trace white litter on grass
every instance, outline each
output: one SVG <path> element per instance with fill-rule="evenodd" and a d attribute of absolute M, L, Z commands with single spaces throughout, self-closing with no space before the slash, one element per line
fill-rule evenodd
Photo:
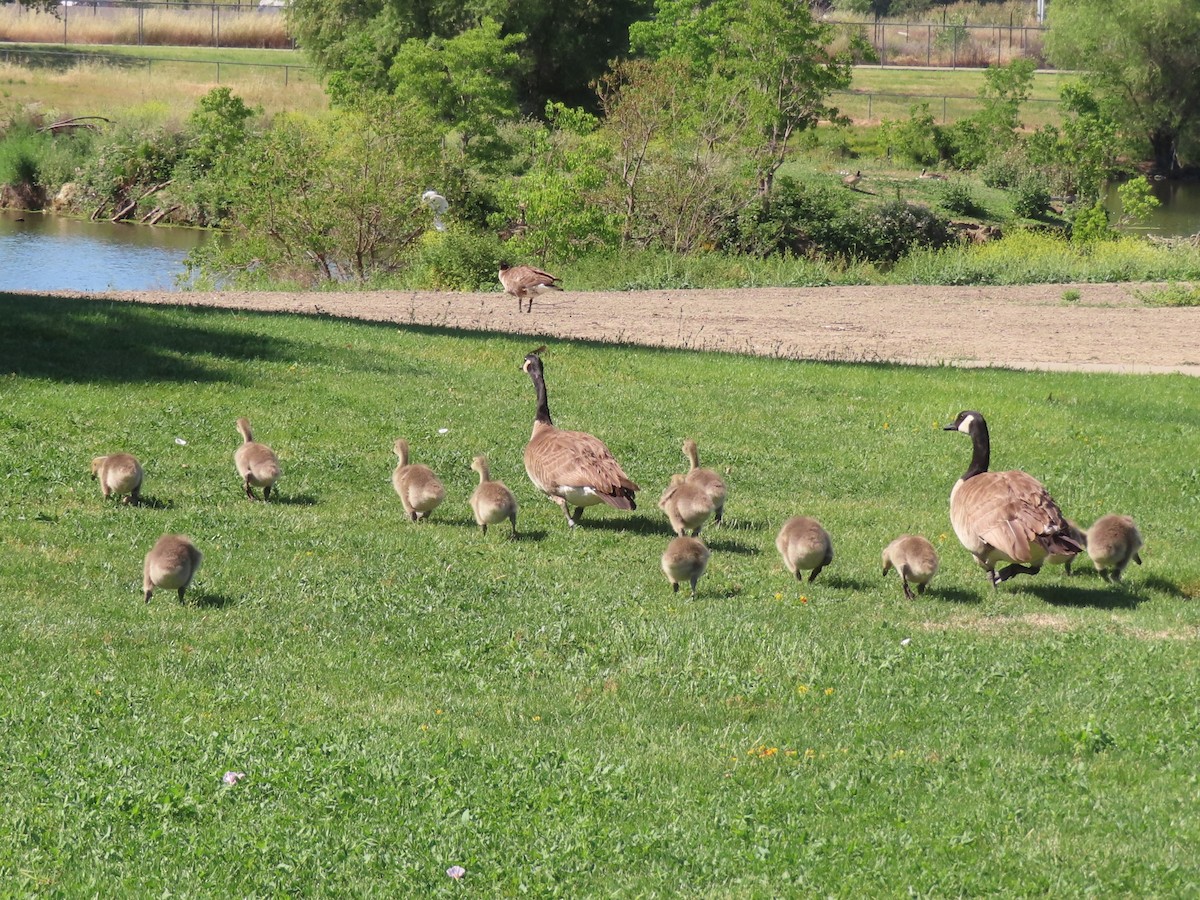
<path fill-rule="evenodd" d="M 446 870 L 446 874 L 454 880 L 460 880 L 465 876 L 466 870 L 461 866 L 455 865 L 450 867 Z"/>
<path fill-rule="evenodd" d="M 903 647 L 907 647 L 911 642 L 911 638 L 906 638 L 900 641 L 900 645 Z"/>
<path fill-rule="evenodd" d="M 181 446 L 185 446 L 189 443 L 185 439 L 178 437 L 174 439 L 176 444 Z"/>
<path fill-rule="evenodd" d="M 449 429 L 447 428 L 439 428 L 438 430 L 438 434 L 444 434 L 448 433 Z"/>
<path fill-rule="evenodd" d="M 235 785 L 246 777 L 246 773 L 242 772 L 228 771 L 223 776 L 222 780 L 225 785 L 231 786 Z"/>

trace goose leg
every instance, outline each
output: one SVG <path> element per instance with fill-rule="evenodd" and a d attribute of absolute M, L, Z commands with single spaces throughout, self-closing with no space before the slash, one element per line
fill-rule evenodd
<path fill-rule="evenodd" d="M 914 595 L 912 590 L 907 579 L 902 576 L 902 582 L 904 591 L 906 598 L 910 600 L 915 600 Z"/>
<path fill-rule="evenodd" d="M 1025 566 L 1014 563 L 1003 568 L 998 575 L 998 582 L 1003 582 L 1019 574 L 1037 575 L 1040 570 L 1040 566 Z"/>
<path fill-rule="evenodd" d="M 818 565 L 811 573 L 808 579 L 809 583 L 812 583 L 819 573 L 823 568 L 823 565 Z"/>
<path fill-rule="evenodd" d="M 585 507 L 580 506 L 575 509 L 573 518 L 575 522 L 580 521 L 584 515 Z"/>
<path fill-rule="evenodd" d="M 555 495 L 551 495 L 551 499 L 559 506 L 567 520 L 569 526 L 574 528 L 577 522 L 571 517 L 567 502 L 564 498 Z"/>
<path fill-rule="evenodd" d="M 254 500 L 258 499 L 256 495 L 254 494 L 248 479 L 244 480 L 244 486 L 245 492 L 249 499 Z"/>
<path fill-rule="evenodd" d="M 272 488 L 269 484 L 263 488 L 263 502 L 268 501 Z"/>

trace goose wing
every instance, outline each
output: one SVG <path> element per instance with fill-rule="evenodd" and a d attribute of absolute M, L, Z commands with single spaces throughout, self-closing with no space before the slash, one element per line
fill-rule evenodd
<path fill-rule="evenodd" d="M 549 494 L 557 493 L 560 488 L 569 487 L 579 488 L 590 487 L 609 504 L 622 509 L 633 509 L 633 494 L 641 488 L 627 476 L 605 443 L 591 434 L 548 428 L 536 428 L 533 436 L 525 451 L 525 465 L 531 479 L 540 489 Z"/>
<path fill-rule="evenodd" d="M 501 273 L 501 279 L 509 293 L 515 293 L 540 287 L 558 287 L 555 283 L 558 280 L 556 276 L 531 266 L 516 266 Z"/>
<path fill-rule="evenodd" d="M 1033 556 L 1031 546 L 1037 542 L 1052 552 L 1073 552 L 1068 548 L 1075 543 L 1061 533 L 1065 527 L 1065 522 L 1058 506 L 1040 481 L 1023 472 L 1015 470 L 995 473 L 982 473 L 962 483 L 954 498 L 951 518 L 957 533 L 996 548 L 1014 562 L 1029 563 Z"/>

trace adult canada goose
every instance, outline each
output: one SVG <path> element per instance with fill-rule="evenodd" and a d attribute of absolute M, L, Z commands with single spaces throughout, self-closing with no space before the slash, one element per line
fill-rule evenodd
<path fill-rule="evenodd" d="M 258 499 L 251 488 L 260 487 L 263 493 L 262 500 L 267 501 L 275 483 L 282 473 L 276 455 L 267 445 L 254 442 L 249 420 L 242 416 L 237 421 L 236 426 L 244 442 L 235 450 L 234 459 L 239 475 L 242 479 L 245 493 L 252 500 Z"/>
<path fill-rule="evenodd" d="M 604 502 L 617 509 L 636 510 L 635 496 L 640 487 L 629 478 L 604 442 L 589 433 L 559 430 L 553 423 L 549 411 L 541 354 L 543 347 L 526 355 L 522 368 L 530 377 L 536 389 L 537 407 L 531 438 L 524 450 L 525 468 L 532 482 L 562 509 L 569 526 L 573 527 L 582 516 L 585 507 Z M 570 512 L 568 505 L 575 506 L 574 517 Z"/>
<path fill-rule="evenodd" d="M 832 562 L 834 555 L 830 536 L 816 519 L 802 516 L 795 516 L 785 522 L 776 539 L 776 546 L 787 568 L 798 580 L 802 580 L 803 571 L 811 570 L 808 581 L 812 582 L 824 567 Z"/>
<path fill-rule="evenodd" d="M 1143 540 L 1132 518 L 1124 515 L 1106 515 L 1094 523 L 1086 534 L 1087 551 L 1096 569 L 1105 579 L 1115 583 L 1120 581 L 1124 570 L 1131 560 L 1141 565 L 1142 561 L 1138 552 L 1143 545 Z"/>
<path fill-rule="evenodd" d="M 936 550 L 930 542 L 922 536 L 905 534 L 892 541 L 882 552 L 882 574 L 886 575 L 893 566 L 901 577 L 905 596 L 910 600 L 915 599 L 909 582 L 917 583 L 917 592 L 923 594 L 938 568 L 939 560 Z"/>
<path fill-rule="evenodd" d="M 471 496 L 470 503 L 476 520 L 485 535 L 489 524 L 497 524 L 507 519 L 511 522 L 513 539 L 517 536 L 517 503 L 514 495 L 502 482 L 491 479 L 488 461 L 484 455 L 474 457 L 471 468 L 480 475 L 480 481 Z"/>
<path fill-rule="evenodd" d="M 1058 506 L 1041 483 L 1022 471 L 989 472 L 990 454 L 989 431 L 981 413 L 967 409 L 943 429 L 966 433 L 972 438 L 973 452 L 969 467 L 953 487 L 950 497 L 950 521 L 959 540 L 987 573 L 993 586 L 1018 574 L 1036 574 L 1048 556 L 1076 554 L 1083 548 L 1067 534 L 1067 524 Z M 1008 560 L 1013 563 L 996 573 L 995 563 Z"/>
<path fill-rule="evenodd" d="M 143 478 L 143 468 L 135 457 L 125 452 L 93 458 L 91 464 L 92 479 L 98 479 L 105 501 L 114 495 L 124 495 L 122 502 L 135 504 L 140 502 L 140 489 Z"/>
<path fill-rule="evenodd" d="M 666 514 L 675 533 L 680 536 L 684 535 L 687 529 L 692 529 L 692 534 L 698 536 L 703 525 L 714 512 L 714 506 L 708 495 L 700 485 L 691 483 L 683 474 L 673 474 L 667 488 L 662 495 L 658 505 Z"/>
<path fill-rule="evenodd" d="M 531 312 L 533 297 L 549 291 L 562 291 L 561 287 L 557 284 L 558 278 L 542 270 L 526 265 L 512 266 L 502 261 L 499 265 L 499 279 L 505 291 L 518 299 L 518 312 L 521 312 L 521 300 L 528 299 L 527 312 Z"/>
<path fill-rule="evenodd" d="M 149 604 L 154 588 L 178 590 L 178 600 L 183 601 L 185 592 L 201 563 L 202 555 L 189 538 L 179 534 L 166 534 L 161 536 L 145 557 L 143 585 L 145 602 Z"/>
<path fill-rule="evenodd" d="M 714 514 L 714 523 L 718 525 L 722 523 L 724 506 L 727 498 L 727 486 L 719 474 L 712 469 L 700 467 L 696 442 L 689 438 L 683 442 L 682 451 L 690 463 L 690 468 L 686 475 L 688 482 L 699 486 L 705 491 L 712 503 Z"/>
<path fill-rule="evenodd" d="M 693 599 L 696 595 L 697 581 L 705 572 L 710 556 L 710 551 L 700 540 L 694 537 L 678 536 L 671 540 L 661 558 L 661 567 L 672 586 L 673 592 L 678 592 L 680 583 L 690 583 Z"/>
<path fill-rule="evenodd" d="M 854 189 L 858 185 L 862 178 L 862 174 L 860 170 L 852 174 L 847 175 L 842 179 L 842 183 L 849 188 Z"/>
<path fill-rule="evenodd" d="M 394 444 L 394 451 L 398 458 L 398 464 L 393 473 L 392 479 L 395 490 L 400 498 L 406 513 L 412 521 L 428 517 L 445 498 L 445 488 L 429 466 L 409 463 L 409 443 L 404 439 L 397 439 Z"/>
<path fill-rule="evenodd" d="M 929 172 L 923 167 L 918 177 L 921 179 L 945 180 L 946 176 L 944 174 L 933 172 Z"/>

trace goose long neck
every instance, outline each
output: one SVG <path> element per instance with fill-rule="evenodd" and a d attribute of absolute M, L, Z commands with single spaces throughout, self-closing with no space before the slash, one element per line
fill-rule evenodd
<path fill-rule="evenodd" d="M 692 443 L 687 443 L 684 448 L 685 454 L 689 461 L 691 471 L 699 468 L 698 450 L 696 445 Z"/>
<path fill-rule="evenodd" d="M 988 471 L 990 463 L 990 439 L 986 424 L 981 421 L 976 421 L 971 429 L 970 434 L 972 439 L 973 449 L 970 465 L 963 476 L 963 480 Z"/>
<path fill-rule="evenodd" d="M 547 392 L 543 375 L 538 371 L 534 370 L 529 373 L 536 389 L 537 399 L 537 407 L 535 417 L 535 422 L 540 422 L 549 425 L 553 425 L 548 405 Z"/>
<path fill-rule="evenodd" d="M 481 485 L 490 481 L 490 472 L 489 465 L 485 462 L 479 462 L 476 467 Z"/>

